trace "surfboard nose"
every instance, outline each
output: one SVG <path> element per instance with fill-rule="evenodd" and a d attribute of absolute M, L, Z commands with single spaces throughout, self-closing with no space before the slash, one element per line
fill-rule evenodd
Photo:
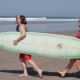
<path fill-rule="evenodd" d="M 2 37 L 1 32 L 0 34 L 0 41 L 1 43 Z"/>
<path fill-rule="evenodd" d="M 3 36 L 1 32 L 0 34 L 0 48 L 4 47 L 3 46 Z"/>

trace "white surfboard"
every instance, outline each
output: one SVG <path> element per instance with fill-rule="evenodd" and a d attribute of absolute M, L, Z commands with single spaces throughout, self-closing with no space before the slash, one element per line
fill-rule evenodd
<path fill-rule="evenodd" d="M 80 40 L 76 38 L 68 36 L 62 35 L 53 34 L 45 33 L 31 32 L 27 32 L 26 34 L 26 38 L 20 42 L 19 42 L 17 46 L 14 46 L 13 44 L 13 40 L 14 40 L 19 36 L 19 32 L 3 32 L 1 33 L 0 34 L 0 48 L 15 52 L 15 53 L 19 53 L 23 52 L 24 54 L 28 54 L 38 56 L 52 57 L 57 58 L 72 58 L 70 59 L 75 58 L 80 58 Z"/>

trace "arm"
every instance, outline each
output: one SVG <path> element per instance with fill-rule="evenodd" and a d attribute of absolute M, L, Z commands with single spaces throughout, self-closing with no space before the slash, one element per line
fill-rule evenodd
<path fill-rule="evenodd" d="M 19 27 L 20 31 L 20 33 L 19 37 L 15 40 L 14 41 L 14 42 L 15 47 L 18 43 L 19 42 L 25 38 L 26 37 L 26 33 L 25 26 L 24 25 L 20 25 L 20 29 Z"/>

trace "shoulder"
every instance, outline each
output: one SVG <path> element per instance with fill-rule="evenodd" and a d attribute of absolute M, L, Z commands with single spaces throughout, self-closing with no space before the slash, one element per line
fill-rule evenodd
<path fill-rule="evenodd" d="M 22 30 L 26 31 L 26 25 L 25 24 L 21 24 L 19 30 L 22 31 Z"/>
<path fill-rule="evenodd" d="M 25 27 L 27 25 L 23 24 L 20 24 L 20 27 Z"/>
<path fill-rule="evenodd" d="M 25 28 L 27 26 L 25 24 L 21 24 L 20 27 L 21 28 Z"/>

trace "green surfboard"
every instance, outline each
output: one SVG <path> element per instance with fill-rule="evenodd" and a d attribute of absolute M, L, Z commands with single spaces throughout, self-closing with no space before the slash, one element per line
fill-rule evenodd
<path fill-rule="evenodd" d="M 52 34 L 46 33 L 30 32 L 27 32 L 26 34 L 26 38 L 24 39 L 20 42 L 19 42 L 17 46 L 14 46 L 13 44 L 13 40 L 17 39 L 20 33 L 18 32 L 1 32 L 0 35 L 0 48 L 11 51 L 17 53 L 21 53 L 33 55 L 38 56 L 50 57 L 57 58 L 68 58 L 72 59 L 76 58 L 80 58 L 80 40 L 74 37 L 67 36 L 63 35 Z"/>

